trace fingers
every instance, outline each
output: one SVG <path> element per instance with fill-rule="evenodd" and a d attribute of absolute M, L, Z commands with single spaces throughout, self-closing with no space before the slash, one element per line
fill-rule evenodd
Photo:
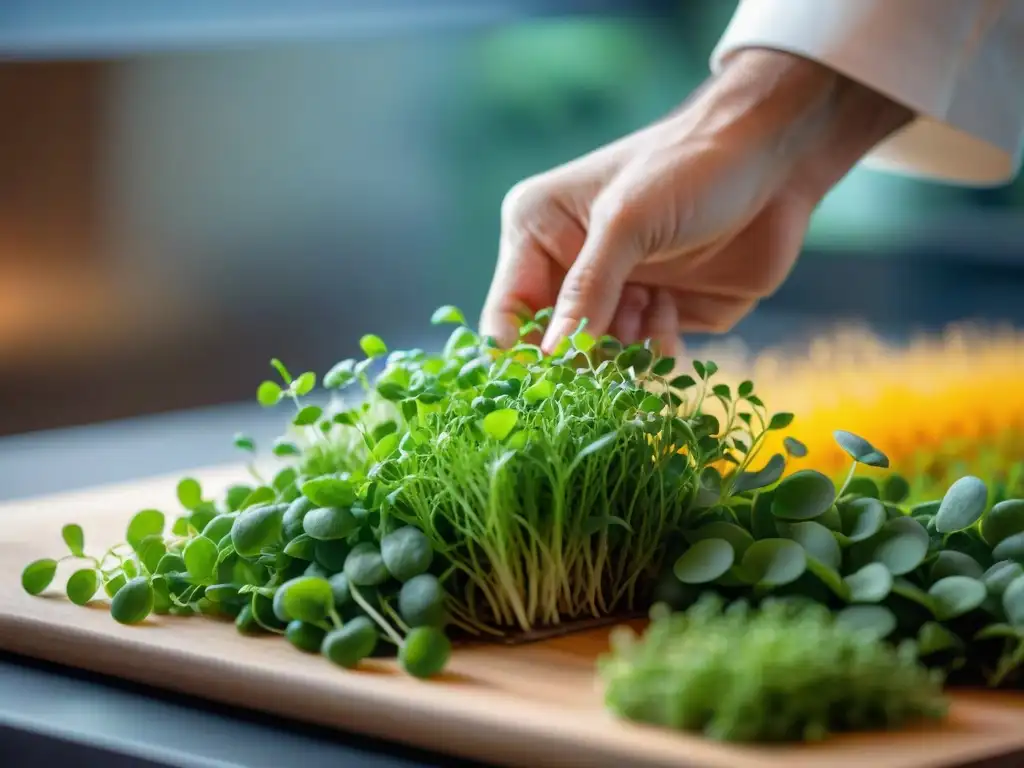
<path fill-rule="evenodd" d="M 597 203 L 593 210 L 587 238 L 577 258 L 568 271 L 559 291 L 554 313 L 542 343 L 544 351 L 550 353 L 562 339 L 575 332 L 583 320 L 587 320 L 589 333 L 596 336 L 606 333 L 615 317 L 629 274 L 642 257 L 631 229 L 620 215 L 603 216 Z"/>
<path fill-rule="evenodd" d="M 677 315 L 677 333 L 724 333 L 730 330 L 744 317 L 756 307 L 757 300 L 743 296 L 733 296 L 699 292 L 673 291 L 672 295 Z"/>
<path fill-rule="evenodd" d="M 675 356 L 679 347 L 679 329 L 680 323 L 677 299 L 669 289 L 659 288 L 654 291 L 651 304 L 645 318 L 643 337 L 652 341 L 654 350 L 657 355 L 670 357 Z"/>
<path fill-rule="evenodd" d="M 611 335 L 626 345 L 640 340 L 643 332 L 644 316 L 651 301 L 651 289 L 641 285 L 627 285 L 623 291 L 610 330 Z"/>

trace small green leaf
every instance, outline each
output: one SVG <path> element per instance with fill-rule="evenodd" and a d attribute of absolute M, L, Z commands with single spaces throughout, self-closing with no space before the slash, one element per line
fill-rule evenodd
<path fill-rule="evenodd" d="M 511 432 L 517 424 L 519 415 L 515 409 L 508 408 L 493 411 L 485 416 L 482 423 L 483 428 L 487 435 L 496 440 L 504 440 Z"/>
<path fill-rule="evenodd" d="M 794 414 L 785 412 L 773 414 L 768 425 L 768 430 L 780 430 L 785 429 L 791 425 L 794 419 Z"/>
<path fill-rule="evenodd" d="M 323 475 L 304 482 L 301 487 L 302 494 L 319 507 L 350 507 L 356 500 L 356 491 L 353 481 L 344 476 L 328 475 Z"/>
<path fill-rule="evenodd" d="M 877 499 L 881 499 L 881 493 L 879 487 L 872 478 L 866 477 L 853 477 L 847 486 L 844 496 L 856 496 Z"/>
<path fill-rule="evenodd" d="M 910 486 L 907 480 L 900 475 L 896 474 L 891 474 L 885 480 L 881 492 L 881 499 L 886 502 L 897 504 L 902 503 L 910 494 Z"/>
<path fill-rule="evenodd" d="M 807 456 L 808 451 L 806 446 L 800 441 L 792 437 L 786 437 L 783 441 L 784 448 L 789 456 L 796 458 L 802 458 Z"/>
<path fill-rule="evenodd" d="M 889 460 L 884 454 L 863 438 L 853 433 L 837 429 L 834 433 L 834 438 L 841 448 L 857 462 L 865 465 L 888 469 Z"/>
<path fill-rule="evenodd" d="M 584 353 L 589 352 L 596 344 L 596 340 L 589 334 L 582 330 L 579 330 L 570 337 L 571 345 L 577 350 Z"/>
<path fill-rule="evenodd" d="M 994 547 L 1007 538 L 1015 534 L 1024 533 L 1024 499 L 1008 499 L 996 503 L 982 519 L 981 528 L 982 536 L 989 545 Z"/>
<path fill-rule="evenodd" d="M 835 619 L 836 623 L 854 630 L 865 633 L 870 637 L 879 640 L 886 638 L 896 629 L 897 621 L 891 610 L 881 605 L 853 605 L 845 608 L 838 613 Z"/>
<path fill-rule="evenodd" d="M 890 593 L 893 586 L 893 577 L 887 568 L 881 563 L 870 563 L 845 578 L 845 582 L 849 590 L 849 601 L 855 603 L 881 603 Z"/>
<path fill-rule="evenodd" d="M 279 436 L 274 442 L 272 449 L 273 454 L 278 457 L 295 456 L 302 454 L 300 448 L 293 442 Z"/>
<path fill-rule="evenodd" d="M 81 527 L 76 524 L 68 524 L 63 527 L 62 532 L 62 537 L 71 554 L 79 558 L 84 557 L 84 533 Z"/>
<path fill-rule="evenodd" d="M 346 558 L 344 568 L 344 573 L 350 585 L 355 586 L 376 586 L 384 583 L 390 576 L 380 551 L 374 543 L 363 542 L 354 546 Z"/>
<path fill-rule="evenodd" d="M 292 380 L 291 374 L 281 360 L 273 357 L 270 362 L 271 367 L 275 369 L 286 385 L 290 385 Z"/>
<path fill-rule="evenodd" d="M 776 517 L 788 520 L 808 520 L 819 517 L 829 509 L 835 501 L 835 487 L 831 479 L 818 471 L 806 469 L 796 472 L 782 480 L 775 490 L 771 510 Z"/>
<path fill-rule="evenodd" d="M 319 541 L 325 541 L 345 539 L 359 528 L 359 521 L 349 508 L 341 507 L 321 507 L 309 511 L 302 520 L 303 531 L 310 537 Z"/>
<path fill-rule="evenodd" d="M 672 372 L 676 364 L 675 358 L 671 357 L 661 357 L 655 361 L 651 368 L 651 373 L 657 376 L 664 376 Z"/>
<path fill-rule="evenodd" d="M 233 438 L 233 443 L 236 448 L 250 452 L 255 452 L 256 448 L 255 442 L 252 437 L 243 433 L 236 433 Z"/>
<path fill-rule="evenodd" d="M 1017 576 L 1006 588 L 1002 596 L 1002 604 L 1008 620 L 1015 627 L 1024 627 L 1024 576 Z"/>
<path fill-rule="evenodd" d="M 748 548 L 742 560 L 741 566 L 745 575 L 762 587 L 778 587 L 795 581 L 807 570 L 807 559 L 803 547 L 794 541 L 782 538 L 770 538 L 757 541 Z"/>
<path fill-rule="evenodd" d="M 299 410 L 291 422 L 296 426 L 308 426 L 316 423 L 322 415 L 322 408 L 314 405 L 308 405 Z"/>
<path fill-rule="evenodd" d="M 280 541 L 282 529 L 282 518 L 288 504 L 274 504 L 247 508 L 236 517 L 231 532 L 231 541 L 237 554 L 243 558 L 257 557 L 264 548 L 276 544 Z"/>
<path fill-rule="evenodd" d="M 995 560 L 1014 560 L 1018 562 L 1024 563 L 1024 533 L 1018 533 L 1007 537 L 1001 540 L 992 550 L 992 555 Z"/>
<path fill-rule="evenodd" d="M 941 533 L 949 533 L 969 528 L 980 519 L 986 508 L 988 494 L 986 485 L 979 478 L 972 476 L 964 476 L 953 483 L 944 496 L 934 520 L 935 530 Z"/>
<path fill-rule="evenodd" d="M 774 454 L 761 469 L 755 472 L 738 472 L 733 482 L 732 492 L 738 494 L 766 487 L 774 484 L 780 479 L 785 469 L 785 457 L 781 454 Z"/>
<path fill-rule="evenodd" d="M 954 550 L 943 550 L 938 552 L 931 566 L 929 577 L 932 582 L 936 582 L 948 576 L 965 576 L 975 579 L 982 579 L 985 571 L 979 563 L 967 554 Z"/>
<path fill-rule="evenodd" d="M 287 620 L 297 620 L 315 624 L 325 621 L 334 607 L 333 590 L 329 581 L 320 577 L 302 576 L 291 580 L 279 587 L 274 599 L 275 615 L 280 609 L 287 616 Z"/>
<path fill-rule="evenodd" d="M 686 375 L 681 375 L 674 378 L 669 382 L 669 386 L 675 389 L 683 390 L 696 386 L 696 381 L 692 376 Z"/>
<path fill-rule="evenodd" d="M 686 538 L 692 542 L 710 539 L 721 539 L 726 541 L 732 546 L 737 560 L 741 560 L 747 550 L 755 541 L 752 535 L 745 529 L 735 524 L 723 521 L 714 521 L 703 525 L 699 528 L 687 534 Z M 776 535 L 773 529 L 772 536 Z"/>
<path fill-rule="evenodd" d="M 753 393 L 754 385 L 752 381 L 748 380 L 743 380 L 737 388 L 737 393 L 740 398 L 747 398 Z"/>
<path fill-rule="evenodd" d="M 34 561 L 24 568 L 22 572 L 21 581 L 24 591 L 31 595 L 35 596 L 40 594 L 49 587 L 55 577 L 57 566 L 57 561 L 49 558 L 45 558 Z"/>
<path fill-rule="evenodd" d="M 465 325 L 466 321 L 462 312 L 456 307 L 452 305 L 443 305 L 435 310 L 432 315 L 430 321 L 432 325 L 452 324 L 461 325 Z"/>
<path fill-rule="evenodd" d="M 836 538 L 829 529 L 815 521 L 806 521 L 794 523 L 787 523 L 779 521 L 778 526 L 780 534 L 796 542 L 802 546 L 807 554 L 832 570 L 838 570 L 842 561 L 842 553 Z"/>
<path fill-rule="evenodd" d="M 215 576 L 218 557 L 217 544 L 204 536 L 198 536 L 190 541 L 186 546 L 183 553 L 183 559 L 190 575 L 196 582 L 208 582 Z"/>
<path fill-rule="evenodd" d="M 927 621 L 920 627 L 917 640 L 919 656 L 926 656 L 961 646 L 960 639 L 940 624 L 934 621 Z"/>
<path fill-rule="evenodd" d="M 200 483 L 193 478 L 188 477 L 181 480 L 177 486 L 177 498 L 182 507 L 188 510 L 194 510 L 202 501 L 202 491 Z"/>
<path fill-rule="evenodd" d="M 328 389 L 339 389 L 346 386 L 355 380 L 356 376 L 355 369 L 356 361 L 352 359 L 346 359 L 335 364 L 324 376 L 323 383 L 324 387 Z"/>
<path fill-rule="evenodd" d="M 69 578 L 66 585 L 66 593 L 69 600 L 76 605 L 85 606 L 95 595 L 99 586 L 99 582 L 96 570 L 91 567 L 74 572 Z"/>
<path fill-rule="evenodd" d="M 929 543 L 929 537 L 927 532 L 914 518 L 905 517 L 886 521 L 876 539 L 865 542 L 872 550 L 872 560 L 884 564 L 894 576 L 907 574 L 919 566 L 927 554 Z"/>
<path fill-rule="evenodd" d="M 386 356 L 388 352 L 388 348 L 382 339 L 378 336 L 371 334 L 367 334 L 362 336 L 359 343 L 362 350 L 366 357 L 371 359 Z"/>
<path fill-rule="evenodd" d="M 148 572 L 155 573 L 161 560 L 166 553 L 166 546 L 162 535 L 152 535 L 145 538 L 140 543 L 137 553 L 141 562 Z"/>
<path fill-rule="evenodd" d="M 133 550 L 137 551 L 143 540 L 149 536 L 156 535 L 162 535 L 165 527 L 165 517 L 162 512 L 152 509 L 147 509 L 136 513 L 130 521 L 126 531 L 126 540 Z"/>
<path fill-rule="evenodd" d="M 712 582 L 724 575 L 732 566 L 735 560 L 735 553 L 731 544 L 723 539 L 704 539 L 695 542 L 677 559 L 673 567 L 673 573 L 679 581 L 685 584 L 704 584 Z"/>
<path fill-rule="evenodd" d="M 276 383 L 268 380 L 261 383 L 257 391 L 257 400 L 262 407 L 271 407 L 279 403 L 283 394 L 281 387 Z"/>
<path fill-rule="evenodd" d="M 984 583 L 979 580 L 964 576 L 948 576 L 932 584 L 928 591 L 936 610 L 936 618 L 940 621 L 947 621 L 969 612 L 980 606 L 987 596 L 987 591 Z"/>
<path fill-rule="evenodd" d="M 317 379 L 316 373 L 308 371 L 301 374 L 293 383 L 291 387 L 296 396 L 304 396 L 308 394 L 315 388 Z"/>
<path fill-rule="evenodd" d="M 426 535 L 416 527 L 404 526 L 382 537 L 380 547 L 382 560 L 390 574 L 399 581 L 405 582 L 427 571 L 433 561 L 433 551 Z"/>
<path fill-rule="evenodd" d="M 886 522 L 886 512 L 884 506 L 879 500 L 868 497 L 862 497 L 840 505 L 840 515 L 842 523 L 842 535 L 850 542 L 857 542 L 867 540 L 876 534 Z"/>
<path fill-rule="evenodd" d="M 999 561 L 992 566 L 982 575 L 982 580 L 985 584 L 989 594 L 998 597 L 1002 596 L 1008 586 L 1018 577 L 1024 575 L 1024 566 L 1014 561 Z"/>

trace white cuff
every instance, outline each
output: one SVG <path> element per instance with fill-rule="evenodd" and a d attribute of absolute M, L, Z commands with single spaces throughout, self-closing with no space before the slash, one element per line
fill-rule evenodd
<path fill-rule="evenodd" d="M 911 108 L 919 115 L 912 123 L 875 147 L 865 159 L 867 166 L 969 186 L 999 185 L 1012 181 L 1020 170 L 1024 142 L 1024 0 L 742 0 L 712 55 L 710 68 L 717 72 L 731 53 L 753 47 L 781 50 L 815 60 Z"/>

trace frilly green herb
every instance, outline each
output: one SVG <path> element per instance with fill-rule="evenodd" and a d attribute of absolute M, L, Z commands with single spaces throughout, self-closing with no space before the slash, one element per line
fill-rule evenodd
<path fill-rule="evenodd" d="M 727 606 L 721 598 L 709 594 L 685 611 L 672 613 L 663 603 L 652 608 L 652 621 L 640 638 L 624 626 L 613 631 L 611 651 L 599 660 L 599 672 L 605 686 L 605 705 L 619 716 L 644 723 L 697 732 L 714 739 L 745 742 L 816 741 L 836 732 L 897 728 L 914 720 L 942 718 L 946 712 L 941 673 L 927 670 L 916 658 L 913 642 L 896 647 L 878 641 L 874 635 L 834 619 L 827 607 L 812 603 L 766 600 L 756 609 L 741 601 Z"/>

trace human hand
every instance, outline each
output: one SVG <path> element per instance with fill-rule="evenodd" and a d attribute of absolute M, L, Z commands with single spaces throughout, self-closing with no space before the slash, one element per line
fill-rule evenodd
<path fill-rule="evenodd" d="M 750 50 L 735 56 L 693 101 L 673 116 L 576 160 L 518 184 L 504 200 L 498 262 L 481 320 L 481 330 L 506 346 L 516 341 L 518 317 L 552 305 L 556 308 L 541 346 L 548 352 L 586 318 L 591 335 L 611 333 L 627 344 L 651 337 L 666 355 L 672 353 L 682 332 L 726 332 L 784 281 L 798 257 L 812 211 L 823 196 L 871 147 L 910 118 L 909 111 L 813 62 L 777 52 Z"/>

